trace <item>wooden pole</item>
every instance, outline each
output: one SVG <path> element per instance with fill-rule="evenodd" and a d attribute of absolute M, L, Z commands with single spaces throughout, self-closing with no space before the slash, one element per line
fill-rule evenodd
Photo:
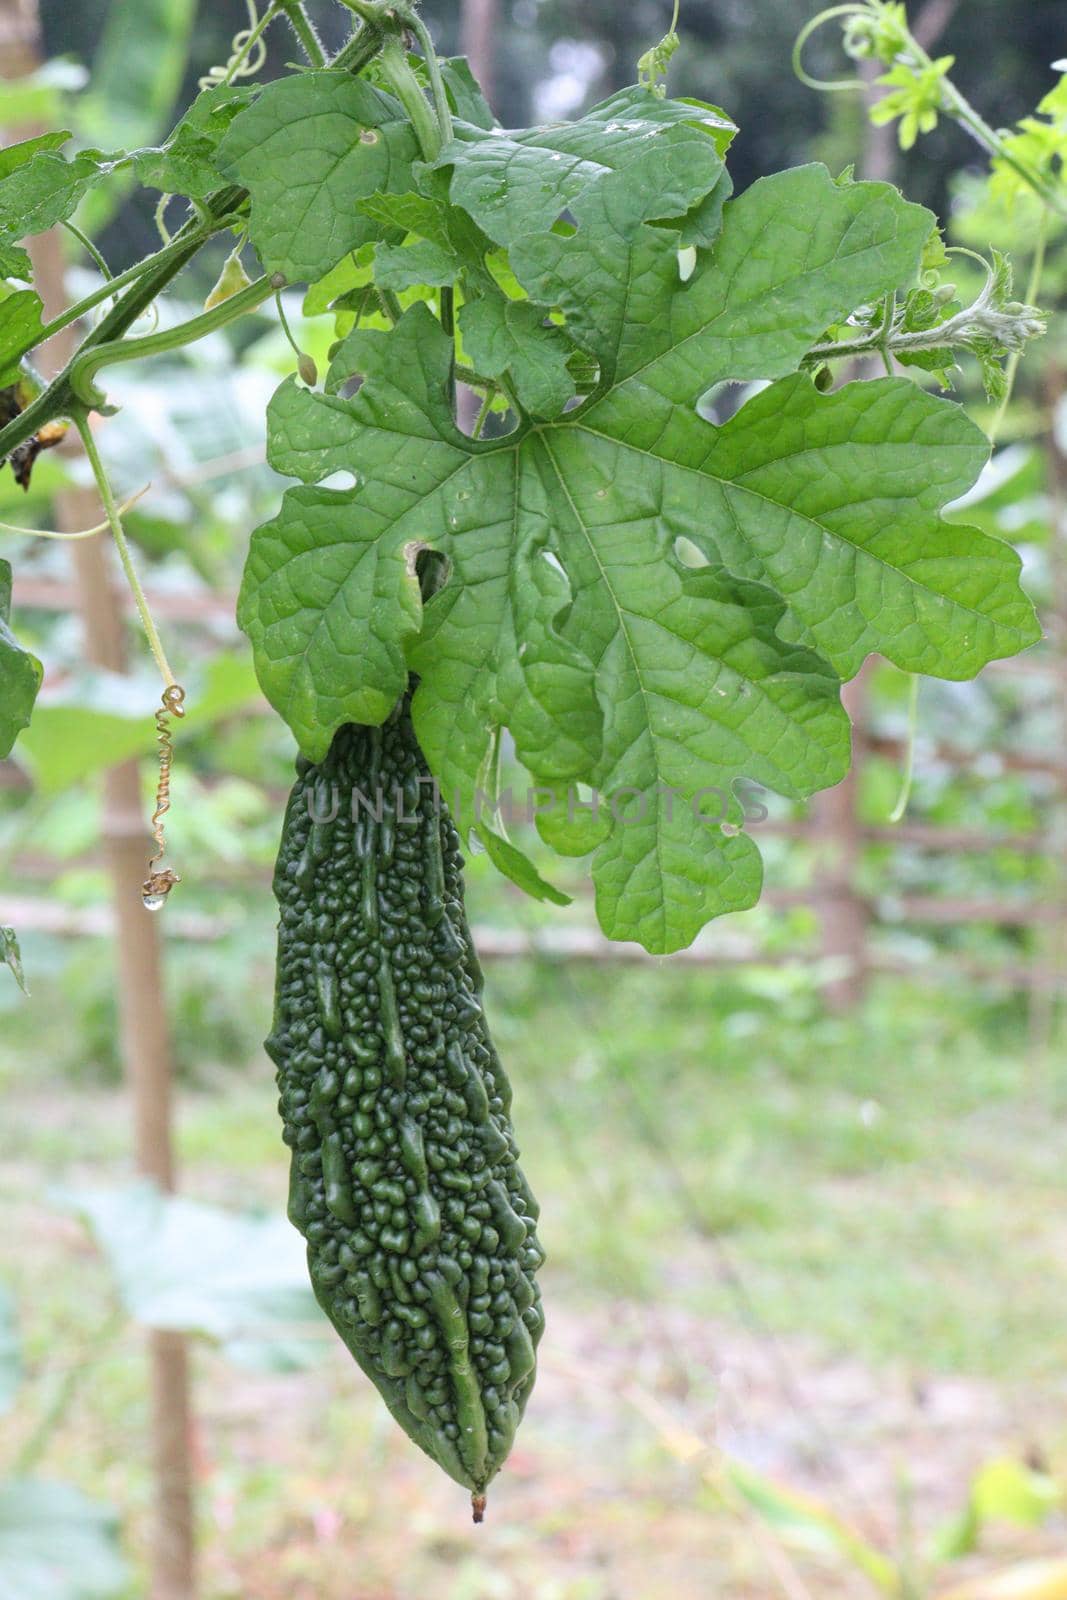
<path fill-rule="evenodd" d="M 1062 752 L 1067 740 L 1067 456 L 1058 439 L 1057 420 L 1067 402 L 1067 377 L 1055 361 L 1046 371 L 1044 396 L 1047 414 L 1047 448 L 1050 508 L 1049 527 L 1049 561 L 1051 592 L 1048 622 L 1049 642 L 1054 653 L 1054 707 L 1059 737 L 1056 742 Z M 1035 931 L 1036 947 L 1031 965 L 1029 1032 L 1031 1075 L 1035 1090 L 1047 1092 L 1049 1057 L 1055 1031 L 1058 999 L 1052 989 L 1062 975 L 1067 954 L 1067 864 L 1064 841 L 1050 821 L 1049 832 L 1052 843 L 1052 882 L 1048 893 L 1052 921 Z M 1060 777 L 1053 802 L 1053 819 L 1058 814 L 1061 835 L 1067 813 L 1067 783 Z"/>
<path fill-rule="evenodd" d="M 102 843 L 112 885 L 121 1054 L 132 1099 L 135 1159 L 138 1171 L 166 1190 L 174 1188 L 175 1168 L 172 1131 L 171 1058 L 165 1006 L 159 923 L 141 906 L 140 891 L 150 846 L 138 764 L 128 761 L 105 774 Z M 187 1340 L 177 1333 L 150 1331 L 148 1337 L 151 1396 L 152 1463 L 155 1482 L 155 1526 L 152 1544 L 151 1600 L 195 1600 L 195 1556 L 191 1453 L 191 1416 Z M 88 661 L 117 673 L 125 670 L 123 607 L 113 587 L 106 540 L 99 537 L 71 545 Z M 39 27 L 35 0 L 0 0 L 0 43 L 5 75 L 23 75 L 39 63 Z M 48 319 L 66 304 L 62 242 L 54 233 L 31 241 L 36 283 Z M 80 487 L 61 491 L 55 508 L 60 527 L 72 531 L 100 521 L 101 512 L 95 491 Z M 47 375 L 61 368 L 73 347 L 72 330 L 64 330 L 41 355 L 38 362 Z M 153 726 L 146 718 L 146 750 L 152 746 Z"/>
<path fill-rule="evenodd" d="M 461 51 L 468 57 L 474 75 L 480 84 L 486 100 L 492 105 L 495 91 L 495 54 L 494 50 L 498 0 L 462 0 L 461 15 Z"/>
<path fill-rule="evenodd" d="M 864 842 L 857 804 L 859 779 L 864 749 L 863 725 L 866 708 L 865 672 L 842 689 L 842 700 L 853 724 L 853 749 L 851 769 L 839 785 L 819 795 L 813 812 L 817 844 L 815 901 L 820 919 L 821 955 L 834 969 L 822 988 L 828 1007 L 839 1012 L 850 1010 L 862 1001 L 868 976 L 867 940 L 871 912 L 865 899 L 857 892 L 856 881 Z"/>

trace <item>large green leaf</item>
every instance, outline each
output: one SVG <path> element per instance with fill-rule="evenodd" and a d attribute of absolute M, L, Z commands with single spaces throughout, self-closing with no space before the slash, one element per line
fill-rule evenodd
<path fill-rule="evenodd" d="M 115 1600 L 128 1593 L 130 1577 L 120 1551 L 117 1522 L 111 1509 L 92 1500 L 70 1484 L 31 1480 L 10 1480 L 0 1484 L 0 1600 Z"/>
<path fill-rule="evenodd" d="M 645 218 L 679 218 L 714 189 L 723 171 L 722 157 L 736 128 L 717 107 L 660 98 L 649 89 L 626 88 L 586 113 L 579 121 L 508 132 L 460 126 L 460 136 L 442 153 L 437 165 L 452 168 L 452 194 L 491 238 L 505 245 L 530 232 L 550 228 L 562 211 L 604 188 L 614 209 L 640 206 Z M 632 168 L 639 163 L 641 179 L 637 184 Z"/>
<path fill-rule="evenodd" d="M 39 660 L 21 646 L 9 627 L 12 576 L 10 564 L 0 558 L 0 759 L 9 754 L 19 733 L 28 726 L 36 697 L 43 677 L 43 669 Z"/>
<path fill-rule="evenodd" d="M 352 399 L 284 384 L 269 411 L 271 463 L 312 487 L 342 469 L 357 479 L 352 490 L 289 491 L 278 518 L 254 536 L 240 607 L 264 687 L 312 758 L 323 756 L 335 728 L 378 694 L 385 707 L 402 686 L 402 663 L 381 648 L 380 619 L 404 615 L 408 662 L 421 677 L 414 713 L 421 743 L 466 832 L 491 771 L 497 729 L 510 728 L 519 758 L 537 785 L 595 784 L 615 806 L 593 863 L 600 919 L 609 934 L 667 952 L 688 943 L 708 917 L 755 902 L 761 871 L 733 786 L 746 779 L 796 799 L 839 780 L 848 762 L 848 733 L 837 684 L 876 649 L 906 668 L 958 678 L 1036 638 L 1034 616 L 1018 587 L 1018 558 L 995 539 L 941 521 L 938 508 L 968 487 L 987 453 L 983 438 L 958 408 L 895 378 L 822 395 L 796 367 L 825 328 L 914 276 L 932 219 L 884 184 L 836 185 L 823 168 L 807 167 L 757 184 L 724 209 L 721 235 L 687 278 L 679 268 L 679 231 L 646 223 L 664 215 L 653 141 L 622 170 L 596 173 L 571 202 L 576 230 L 534 232 L 511 243 L 510 264 L 536 304 L 562 308 L 568 334 L 596 364 L 600 383 L 586 404 L 546 422 L 527 418 L 504 440 L 472 441 L 455 428 L 449 398 L 450 343 L 424 307 L 412 308 L 391 333 L 352 333 L 335 355 L 328 388 L 364 378 Z M 405 553 L 416 540 L 443 552 L 450 580 L 426 606 L 420 629 L 404 598 Z M 775 379 L 721 428 L 703 419 L 696 402 L 719 382 Z M 453 182 L 488 231 L 504 232 L 464 186 L 458 164 Z M 582 848 L 556 817 L 543 830 L 558 848 Z M 336 641 L 349 663 L 338 681 Z M 529 339 L 555 335 L 529 323 Z"/>
<path fill-rule="evenodd" d="M 142 1182 L 121 1189 L 76 1191 L 64 1197 L 70 1208 L 82 1216 L 109 1261 L 126 1311 L 144 1326 L 201 1335 L 235 1351 L 242 1363 L 274 1367 L 292 1365 L 296 1345 L 313 1345 L 322 1319 L 308 1282 L 304 1245 L 289 1223 L 279 1216 L 236 1212 L 161 1193 L 150 1184 Z M 281 1362 L 269 1346 L 281 1336 L 287 1358 Z"/>
<path fill-rule="evenodd" d="M 248 188 L 252 197 L 251 236 L 266 270 L 296 281 L 314 281 L 330 270 L 346 253 L 381 235 L 378 227 L 357 204 L 378 191 L 406 192 L 415 188 L 411 165 L 419 153 L 414 134 L 394 99 L 348 73 L 327 70 L 307 73 L 269 83 L 255 103 L 236 119 L 218 148 L 219 169 Z"/>

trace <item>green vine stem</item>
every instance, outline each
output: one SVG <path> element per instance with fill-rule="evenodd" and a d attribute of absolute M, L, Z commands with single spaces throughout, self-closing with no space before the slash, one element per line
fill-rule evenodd
<path fill-rule="evenodd" d="M 73 394 L 82 404 L 105 412 L 106 398 L 93 381 L 97 372 L 107 365 L 137 360 L 179 349 L 204 337 L 253 310 L 285 284 L 276 273 L 272 276 L 264 275 L 208 311 L 175 327 L 139 338 L 118 341 L 80 353 L 71 365 L 69 379 Z"/>
<path fill-rule="evenodd" d="M 232 185 L 209 197 L 203 215 L 189 221 L 166 246 L 63 312 L 43 329 L 39 344 L 121 289 L 127 289 L 82 344 L 78 354 L 120 338 L 199 250 L 206 240 L 238 219 L 234 215 L 247 200 L 247 191 Z M 77 401 L 70 384 L 71 361 L 24 410 L 0 431 L 0 460 L 58 416 L 70 416 Z M 359 30 L 334 57 L 331 66 L 358 76 L 380 52 L 388 31 L 376 20 L 364 20 Z"/>
<path fill-rule="evenodd" d="M 897 800 L 889 814 L 888 822 L 895 825 L 901 822 L 906 812 L 913 786 L 915 750 L 918 732 L 918 705 L 920 682 L 920 674 L 914 673 L 910 675 L 908 706 L 908 717 L 907 740 L 901 786 Z"/>
<path fill-rule="evenodd" d="M 125 576 L 135 602 L 150 649 L 166 688 L 176 688 L 176 682 L 134 566 L 122 522 L 120 508 L 116 502 L 112 488 L 93 436 L 87 413 L 80 409 L 75 411 L 73 419 L 78 430 L 119 555 Z"/>
<path fill-rule="evenodd" d="M 300 0 L 278 0 L 279 8 L 286 18 L 312 68 L 322 68 L 325 64 L 325 55 L 313 26 Z"/>
<path fill-rule="evenodd" d="M 183 265 L 191 242 L 188 237 L 173 239 L 160 250 L 113 277 L 59 314 L 45 325 L 37 340 L 39 346 L 54 335 L 78 320 L 102 302 L 117 295 L 118 291 L 177 256 L 181 256 Z M 229 224 L 228 220 L 220 220 L 209 227 L 199 229 L 197 247 Z"/>
<path fill-rule="evenodd" d="M 58 530 L 27 527 L 0 521 L 0 532 L 14 536 L 36 537 L 63 540 L 79 540 L 89 538 L 107 531 L 111 525 L 107 519 L 89 528 L 75 531 Z M 148 484 L 125 500 L 116 508 L 120 517 L 136 504 L 149 490 L 152 485 Z"/>
<path fill-rule="evenodd" d="M 866 91 L 868 84 L 860 77 L 827 80 L 815 78 L 804 69 L 802 58 L 804 47 L 811 36 L 829 21 L 849 15 L 867 14 L 869 7 L 860 0 L 854 0 L 854 3 L 841 4 L 821 11 L 802 28 L 794 43 L 791 60 L 794 73 L 804 85 L 819 92 L 845 92 Z"/>
<path fill-rule="evenodd" d="M 431 85 L 433 109 L 429 105 L 420 83 L 411 67 L 399 35 L 393 34 L 387 38 L 381 52 L 381 70 L 409 116 L 425 160 L 432 164 L 452 137 L 451 112 L 433 41 L 417 12 L 410 8 L 398 9 L 394 14 L 401 23 L 411 29 L 423 50 Z M 454 291 L 451 286 L 444 286 L 440 298 L 440 321 L 445 332 L 452 338 L 455 332 Z M 450 387 L 454 403 L 455 379 L 454 360 Z M 362 9 L 354 0 L 347 0 L 357 11 Z"/>
<path fill-rule="evenodd" d="M 476 440 L 480 439 L 489 416 L 497 392 L 495 386 L 490 386 L 485 395 L 471 433 L 471 437 Z"/>
<path fill-rule="evenodd" d="M 1008 147 L 1003 136 L 990 126 L 950 78 L 944 76 L 941 83 L 942 99 L 939 109 L 959 123 L 988 153 L 1011 168 L 1052 211 L 1067 219 L 1067 196 L 1042 173 L 1017 157 Z M 866 91 L 869 85 L 859 77 L 836 80 L 820 80 L 807 73 L 802 60 L 804 46 L 815 31 L 830 21 L 847 16 L 876 16 L 872 8 L 860 0 L 836 5 L 820 12 L 806 24 L 797 37 L 792 54 L 793 70 L 804 84 L 821 92 Z M 901 31 L 894 59 L 921 70 L 934 69 L 934 61 L 905 26 Z"/>
<path fill-rule="evenodd" d="M 424 159 L 429 163 L 435 161 L 440 151 L 442 140 L 438 123 L 398 36 L 392 35 L 386 40 L 381 52 L 382 73 L 404 108 L 413 127 Z"/>
<path fill-rule="evenodd" d="M 1026 302 L 1035 304 L 1039 296 L 1045 261 L 1049 223 L 1049 213 L 1046 208 L 1041 214 L 1035 242 L 1033 259 L 1025 293 Z M 1005 390 L 989 428 L 988 432 L 991 444 L 995 444 L 1013 393 L 1015 380 L 1022 352 L 1016 349 L 1010 356 L 1005 369 Z"/>
<path fill-rule="evenodd" d="M 968 349 L 975 338 L 995 338 L 1012 351 L 1020 351 L 1029 338 L 1036 337 L 1044 331 L 1044 317 L 1030 304 L 1000 310 L 992 304 L 994 281 L 987 264 L 982 262 L 987 271 L 987 283 L 973 302 L 945 321 L 929 329 L 887 331 L 884 324 L 856 339 L 829 341 L 812 346 L 802 361 L 805 366 L 816 365 L 829 360 L 880 353 L 887 358 L 891 354 L 950 348 Z"/>

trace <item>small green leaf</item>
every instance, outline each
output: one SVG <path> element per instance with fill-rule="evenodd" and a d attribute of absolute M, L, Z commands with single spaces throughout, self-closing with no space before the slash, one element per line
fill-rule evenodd
<path fill-rule="evenodd" d="M 496 125 L 494 116 L 481 91 L 466 57 L 455 57 L 440 60 L 440 68 L 453 115 L 459 120 L 485 130 L 491 129 Z"/>
<path fill-rule="evenodd" d="M 459 320 L 465 348 L 475 369 L 484 376 L 507 379 L 508 387 L 524 408 L 537 417 L 550 418 L 560 415 L 575 392 L 574 381 L 567 364 L 574 348 L 560 327 L 546 323 L 546 310 L 527 301 L 514 301 L 495 291 L 463 305 Z"/>
<path fill-rule="evenodd" d="M 6 179 L 10 174 L 30 160 L 39 150 L 57 150 L 72 137 L 70 131 L 56 131 L 42 134 L 7 146 L 0 147 L 0 180 Z"/>
<path fill-rule="evenodd" d="M 407 246 L 398 246 L 381 243 L 376 247 L 374 270 L 375 280 L 380 287 L 398 292 L 420 285 L 436 287 L 453 283 L 460 269 L 460 263 L 451 252 L 428 240 L 417 240 Z"/>
<path fill-rule="evenodd" d="M 41 298 L 31 288 L 4 294 L 0 285 L 0 348 L 0 387 L 6 387 L 16 382 L 19 375 L 19 365 L 23 357 L 38 344 L 43 329 Z"/>
<path fill-rule="evenodd" d="M 43 676 L 42 662 L 19 644 L 9 626 L 12 574 L 9 562 L 0 559 L 0 759 L 9 754 L 19 733 L 29 726 L 32 710 Z"/>
<path fill-rule="evenodd" d="M 247 86 L 217 85 L 201 92 L 160 148 L 140 150 L 133 154 L 134 168 L 142 184 L 168 193 L 203 199 L 223 184 L 218 161 L 219 147 L 233 121 L 251 102 L 257 90 Z"/>
<path fill-rule="evenodd" d="M 25 978 L 19 943 L 14 929 L 6 925 L 0 925 L 0 959 L 11 971 L 18 986 L 25 995 L 29 993 Z M 0 1332 L 0 1396 L 2 1396 L 3 1343 L 2 1332 Z M 0 1412 L 4 1408 L 0 1400 Z M 0 1318 L 0 1327 L 2 1327 L 2 1318 Z"/>
<path fill-rule="evenodd" d="M 417 235 L 433 243 L 443 250 L 451 248 L 447 219 L 447 204 L 429 197 L 412 192 L 391 194 L 377 191 L 358 202 L 358 209 L 383 228 Z"/>
<path fill-rule="evenodd" d="M 28 282 L 32 279 L 33 271 L 31 260 L 26 250 L 9 242 L 0 241 L 0 278 L 16 278 Z"/>
<path fill-rule="evenodd" d="M 379 191 L 413 191 L 412 162 L 419 156 L 415 137 L 396 100 L 347 73 L 327 70 L 287 77 L 266 85 L 253 105 L 236 118 L 218 148 L 219 170 L 248 187 L 252 198 L 251 236 L 266 271 L 283 273 L 290 281 L 316 281 L 348 253 L 381 234 L 374 221 L 358 208 L 360 201 Z"/>
<path fill-rule="evenodd" d="M 128 163 L 129 158 L 121 152 L 106 155 L 97 150 L 82 150 L 68 160 L 56 150 L 46 148 L 40 150 L 0 182 L 0 237 L 18 239 L 45 231 L 72 216 L 83 198 L 95 185 Z"/>
<path fill-rule="evenodd" d="M 561 906 L 571 904 L 571 898 L 543 878 L 525 855 L 511 841 L 503 838 L 482 822 L 475 830 L 478 838 L 490 859 L 499 871 L 533 899 Z"/>

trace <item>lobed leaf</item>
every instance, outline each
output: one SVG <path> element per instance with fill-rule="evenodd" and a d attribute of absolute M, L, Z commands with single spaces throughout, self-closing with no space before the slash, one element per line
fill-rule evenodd
<path fill-rule="evenodd" d="M 592 846 L 599 916 L 608 933 L 665 953 L 688 943 L 710 916 L 755 903 L 762 871 L 734 789 L 746 780 L 798 799 L 839 780 L 847 765 L 849 732 L 838 683 L 876 649 L 907 668 L 957 678 L 1037 637 L 1012 550 L 978 531 L 942 522 L 939 510 L 974 480 L 988 447 L 958 408 L 894 378 L 822 395 L 797 367 L 824 329 L 915 277 L 932 219 L 885 184 L 835 184 L 824 168 L 806 167 L 762 182 L 723 206 L 721 156 L 693 108 L 631 90 L 572 127 L 485 138 L 468 130 L 449 151 L 451 211 L 464 206 L 487 236 L 506 240 L 520 302 L 477 279 L 459 318 L 466 354 L 516 392 L 528 415 L 507 438 L 475 442 L 458 431 L 451 410 L 451 342 L 424 306 L 411 308 L 390 333 L 351 333 L 335 352 L 324 396 L 286 383 L 270 408 L 271 464 L 312 487 L 288 491 L 279 518 L 255 534 L 241 599 L 261 681 L 313 760 L 324 755 L 336 726 L 379 698 L 384 718 L 408 665 L 421 679 L 413 712 L 420 741 L 465 834 L 478 829 L 498 864 L 521 882 L 530 875 L 477 813 L 505 726 L 532 781 L 561 798 L 572 785 L 595 785 L 606 808 L 597 819 L 539 818 L 542 835 L 564 852 Z M 403 607 L 402 552 L 418 542 L 448 558 L 449 580 L 418 614 Z M 394 200 L 367 197 L 369 211 L 448 250 L 445 213 L 408 191 Z M 721 428 L 704 419 L 696 404 L 715 384 L 771 380 Z M 578 346 L 595 377 L 596 391 L 575 410 L 568 356 Z M 713 243 L 680 257 L 704 206 Z M 357 481 L 344 493 L 313 487 L 341 469 Z M 356 376 L 363 382 L 351 399 L 338 393 Z M 554 226 L 567 205 L 575 227 Z"/>
<path fill-rule="evenodd" d="M 682 217 L 713 188 L 723 170 L 723 155 L 735 128 L 717 108 L 689 102 L 667 100 L 644 88 L 623 89 L 576 121 L 505 133 L 460 125 L 457 138 L 441 153 L 436 166 L 451 169 L 451 195 L 493 240 L 506 245 L 524 234 L 549 229 L 562 212 L 605 187 L 620 215 L 635 209 L 644 217 Z M 640 161 L 641 183 L 627 170 Z"/>

